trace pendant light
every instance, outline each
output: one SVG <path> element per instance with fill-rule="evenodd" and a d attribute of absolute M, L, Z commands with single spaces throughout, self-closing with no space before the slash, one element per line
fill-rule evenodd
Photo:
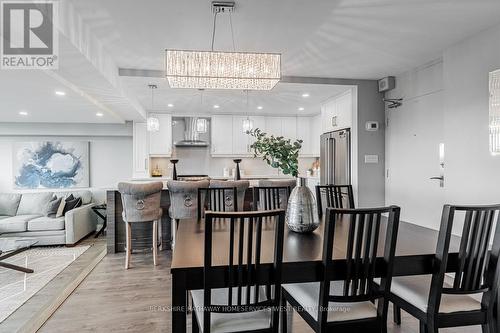
<path fill-rule="evenodd" d="M 199 133 L 206 133 L 208 129 L 208 123 L 206 118 L 197 118 L 196 121 L 196 131 Z M 199 89 L 200 93 L 200 101 L 201 109 L 203 109 L 203 89 Z"/>
<path fill-rule="evenodd" d="M 160 128 L 159 119 L 155 117 L 149 116 L 147 119 L 147 130 L 151 132 L 154 132 L 159 131 Z M 155 109 L 154 108 L 154 89 L 157 89 L 157 85 L 151 84 L 147 85 L 151 90 L 151 110 Z"/>
<path fill-rule="evenodd" d="M 250 91 L 246 90 L 246 103 L 247 113 L 247 117 L 244 121 L 243 119 L 243 132 L 248 134 L 253 128 L 253 120 L 250 119 L 248 114 L 249 110 L 249 92 Z"/>
<path fill-rule="evenodd" d="M 210 51 L 198 51 L 171 49 L 166 49 L 166 77 L 171 88 L 196 88 L 219 89 L 239 89 L 270 90 L 281 80 L 281 55 L 274 53 L 262 53 L 236 52 L 232 22 L 232 13 L 235 8 L 235 2 L 212 1 L 212 10 L 214 14 L 211 49 Z M 214 45 L 217 15 L 229 13 L 229 18 L 233 47 L 233 52 L 214 51 Z"/>

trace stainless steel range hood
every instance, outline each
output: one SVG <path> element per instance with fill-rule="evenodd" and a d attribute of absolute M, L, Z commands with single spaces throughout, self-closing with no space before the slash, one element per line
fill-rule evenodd
<path fill-rule="evenodd" d="M 195 117 L 184 117 L 177 120 L 174 119 L 174 126 L 175 126 L 183 122 L 184 124 L 184 131 L 179 130 L 181 129 L 175 130 L 175 127 L 173 131 L 174 139 L 174 147 L 209 147 L 209 130 L 210 126 L 208 124 L 206 133 L 200 134 L 197 129 L 197 121 L 201 118 Z M 208 123 L 208 119 L 204 118 Z"/>

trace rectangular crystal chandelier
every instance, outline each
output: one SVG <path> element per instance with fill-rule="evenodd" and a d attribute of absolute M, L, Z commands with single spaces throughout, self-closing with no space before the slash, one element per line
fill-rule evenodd
<path fill-rule="evenodd" d="M 489 91 L 490 95 L 489 102 L 489 143 L 490 153 L 493 155 L 500 155 L 500 69 L 489 73 Z"/>
<path fill-rule="evenodd" d="M 281 80 L 281 55 L 270 53 L 252 53 L 208 51 L 166 50 L 166 76 L 171 88 L 217 89 L 262 90 L 270 90 Z"/>

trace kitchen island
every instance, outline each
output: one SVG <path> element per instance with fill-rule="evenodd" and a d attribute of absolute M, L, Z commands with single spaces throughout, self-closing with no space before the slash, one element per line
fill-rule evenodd
<path fill-rule="evenodd" d="M 107 230 L 106 232 L 108 253 L 125 252 L 125 225 L 123 221 L 122 214 L 123 207 L 120 194 L 117 189 L 108 189 L 106 192 L 107 210 L 106 214 L 107 218 Z M 141 178 L 133 179 L 132 182 L 139 182 L 162 181 L 164 185 L 161 196 L 161 207 L 163 211 L 163 215 L 161 221 L 161 236 L 163 240 L 163 249 L 170 249 L 171 241 L 171 220 L 168 213 L 170 205 L 170 198 L 167 186 L 168 178 Z M 132 247 L 134 251 L 149 251 L 152 247 L 152 223 L 132 223 Z M 294 179 L 288 176 L 244 176 L 241 180 L 248 180 L 251 187 L 256 186 L 258 181 L 262 179 L 271 180 L 275 179 L 279 180 Z M 252 199 L 252 190 L 247 190 L 245 197 L 245 210 L 250 210 Z M 228 177 L 211 177 L 211 179 L 222 180 L 228 180 Z"/>

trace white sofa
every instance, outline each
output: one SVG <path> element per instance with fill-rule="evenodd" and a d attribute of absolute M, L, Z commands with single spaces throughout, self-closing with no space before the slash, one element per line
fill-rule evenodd
<path fill-rule="evenodd" d="M 80 190 L 82 191 L 60 192 L 42 192 L 18 194 L 18 193 L 0 194 L 0 236 L 12 236 L 35 237 L 39 239 L 37 245 L 73 245 L 87 235 L 96 230 L 97 222 L 97 217 L 91 209 L 95 204 L 93 201 L 92 192 L 88 190 Z M 55 218 L 45 216 L 47 205 L 53 195 L 64 198 L 71 194 L 82 199 L 82 206 L 69 211 L 63 217 Z"/>

